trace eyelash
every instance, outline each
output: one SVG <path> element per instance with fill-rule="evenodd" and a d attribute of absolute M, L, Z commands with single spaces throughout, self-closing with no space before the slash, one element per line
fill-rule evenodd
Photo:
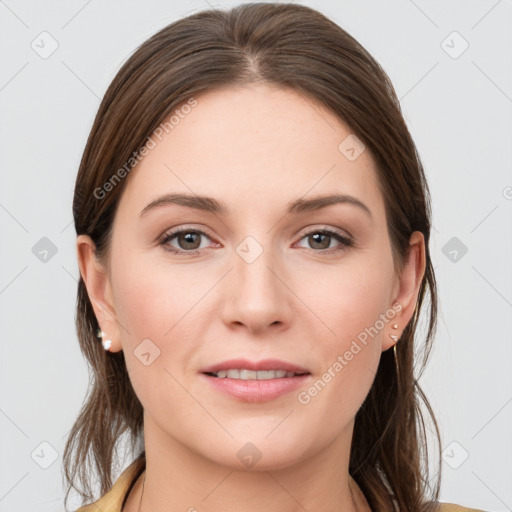
<path fill-rule="evenodd" d="M 313 251 L 322 254 L 330 254 L 345 250 L 350 247 L 354 246 L 353 240 L 335 231 L 327 229 L 317 229 L 305 233 L 299 240 L 299 241 L 314 234 L 319 234 L 326 235 L 336 240 L 341 243 L 341 246 L 335 248 L 319 250 L 311 249 Z M 170 248 L 167 244 L 179 234 L 182 233 L 196 233 L 204 236 L 210 238 L 208 234 L 198 229 L 186 228 L 178 228 L 178 229 L 165 233 L 158 243 L 167 251 L 176 254 L 191 254 L 189 255 L 199 254 L 202 250 L 193 250 L 189 251 L 185 250 L 179 250 L 174 248 Z"/>

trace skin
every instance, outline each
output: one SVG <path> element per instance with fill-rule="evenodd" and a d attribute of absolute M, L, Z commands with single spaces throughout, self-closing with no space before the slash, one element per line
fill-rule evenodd
<path fill-rule="evenodd" d="M 104 266 L 94 258 L 94 243 L 85 234 L 76 238 L 80 270 L 101 328 L 112 341 L 111 352 L 123 350 L 132 385 L 144 408 L 144 434 L 147 462 L 142 511 L 187 510 L 210 511 L 227 510 L 295 512 L 301 510 L 346 511 L 370 509 L 348 472 L 354 418 L 371 387 L 382 352 L 395 344 L 388 333 L 400 335 L 412 317 L 425 267 L 425 248 L 422 233 L 416 232 L 411 236 L 409 256 L 400 275 L 394 273 L 383 199 L 377 184 L 377 170 L 368 149 L 351 162 L 337 148 L 352 131 L 324 106 L 291 90 L 261 83 L 212 91 L 197 97 L 198 105 L 131 171 L 116 214 L 108 265 Z M 267 402 L 249 403 L 217 392 L 199 373 L 206 366 L 239 356 L 253 360 L 277 358 L 303 366 L 312 374 L 302 388 Z M 361 333 L 395 305 L 403 307 L 358 353 L 308 404 L 300 404 L 296 395 L 316 382 Z M 142 208 L 168 191 L 210 196 L 226 203 L 231 213 L 223 216 L 176 205 L 160 206 L 139 217 Z M 371 216 L 351 204 L 335 204 L 314 212 L 284 215 L 289 201 L 337 192 L 353 195 L 369 207 Z M 180 226 L 207 232 L 192 246 L 176 237 L 166 245 L 185 253 L 173 254 L 157 243 L 160 235 Z M 261 255 L 250 264 L 238 255 L 235 248 L 249 235 L 264 249 Z M 160 356 L 146 367 L 133 352 L 146 337 L 160 349 Z M 356 245 L 346 247 L 333 238 L 318 242 L 309 235 L 328 228 L 350 236 Z M 263 456 L 249 469 L 236 455 L 247 442 L 252 442 Z M 138 511 L 142 482 L 140 478 L 127 500 L 126 512 Z M 199 247 L 200 254 L 185 254 Z"/>

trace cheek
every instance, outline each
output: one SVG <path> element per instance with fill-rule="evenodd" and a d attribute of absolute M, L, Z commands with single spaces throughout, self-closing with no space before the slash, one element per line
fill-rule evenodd
<path fill-rule="evenodd" d="M 134 262 L 130 273 L 118 276 L 117 294 L 120 300 L 115 303 L 119 321 L 126 329 L 121 328 L 122 345 L 129 377 L 136 395 L 143 406 L 153 418 L 162 415 L 162 422 L 170 414 L 183 414 L 183 402 L 188 404 L 186 395 L 178 382 L 182 381 L 179 371 L 182 366 L 186 366 L 191 353 L 196 349 L 192 334 L 186 332 L 187 312 L 191 307 L 179 280 L 175 274 L 149 271 L 140 264 Z"/>
<path fill-rule="evenodd" d="M 379 363 L 381 352 L 382 327 L 380 323 L 375 327 L 380 317 L 386 311 L 385 288 L 376 286 L 373 277 L 352 275 L 329 283 L 326 294 L 318 299 L 317 307 L 322 313 L 322 320 L 329 326 L 329 330 L 317 342 L 311 349 L 317 353 L 320 364 L 310 386 L 297 395 L 297 400 L 303 411 L 314 424 L 313 428 L 323 429 L 326 439 L 336 435 L 340 425 L 346 425 L 356 414 L 371 388 Z"/>
<path fill-rule="evenodd" d="M 389 307 L 389 299 L 392 282 L 390 278 L 390 271 L 387 259 L 376 261 L 372 258 L 352 257 L 336 267 L 317 267 L 314 273 L 306 269 L 297 284 L 302 283 L 299 292 L 303 301 L 318 318 L 318 326 L 324 326 L 326 345 L 330 351 L 343 348 L 351 339 L 355 338 L 367 328 L 370 328 Z"/>
<path fill-rule="evenodd" d="M 172 267 L 161 260 L 155 262 L 154 258 L 140 257 L 141 258 L 124 259 L 116 274 L 115 285 L 116 294 L 115 301 L 119 320 L 131 334 L 143 338 L 148 337 L 163 342 L 174 334 L 180 327 L 186 323 L 195 306 L 208 289 L 210 285 L 196 273 L 192 273 L 183 266 L 176 265 Z"/>
<path fill-rule="evenodd" d="M 381 341 L 388 323 L 392 322 L 391 314 L 395 312 L 389 306 L 389 297 L 391 282 L 387 265 L 375 261 L 371 263 L 359 260 L 358 264 L 339 265 L 335 273 L 331 267 L 315 277 L 316 286 L 312 285 L 311 277 L 303 289 L 305 300 L 320 319 L 315 321 L 317 333 L 322 331 L 322 336 L 317 336 L 317 343 L 311 347 L 317 353 L 322 364 L 311 387 L 297 397 L 299 403 L 327 425 L 328 419 L 335 420 L 331 425 L 343 424 L 356 413 L 372 385 L 378 366 L 382 350 Z"/>
<path fill-rule="evenodd" d="M 209 280 L 202 279 L 185 268 L 177 266 L 170 271 L 170 267 L 146 258 L 123 258 L 114 276 L 115 306 L 119 324 L 125 360 L 135 392 L 145 407 L 151 408 L 152 403 L 156 407 L 163 402 L 165 397 L 181 395 L 182 391 L 178 383 L 172 379 L 171 374 L 182 380 L 178 375 L 184 367 L 188 367 L 191 358 L 198 348 L 201 338 L 199 331 L 202 327 L 201 310 L 198 303 L 211 287 Z"/>

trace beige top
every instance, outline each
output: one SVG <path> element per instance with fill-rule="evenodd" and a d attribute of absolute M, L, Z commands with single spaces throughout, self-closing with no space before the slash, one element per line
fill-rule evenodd
<path fill-rule="evenodd" d="M 144 458 L 137 458 L 134 462 L 129 465 L 122 473 L 109 491 L 105 495 L 95 502 L 80 508 L 75 512 L 121 512 L 128 495 L 133 485 L 144 469 Z M 439 507 L 436 512 L 486 512 L 479 509 L 468 508 L 458 505 L 450 503 L 439 503 Z"/>

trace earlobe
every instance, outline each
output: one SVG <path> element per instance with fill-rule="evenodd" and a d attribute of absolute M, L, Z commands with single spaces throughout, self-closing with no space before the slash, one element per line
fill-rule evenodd
<path fill-rule="evenodd" d="M 104 337 L 99 336 L 104 345 L 104 349 L 114 352 L 121 350 L 120 336 L 112 294 L 111 285 L 108 273 L 104 266 L 97 258 L 95 252 L 96 247 L 91 238 L 87 235 L 78 235 L 76 243 L 77 255 L 81 277 L 86 287 L 88 295 L 101 331 L 103 331 Z M 106 343 L 108 339 L 111 343 Z"/>

